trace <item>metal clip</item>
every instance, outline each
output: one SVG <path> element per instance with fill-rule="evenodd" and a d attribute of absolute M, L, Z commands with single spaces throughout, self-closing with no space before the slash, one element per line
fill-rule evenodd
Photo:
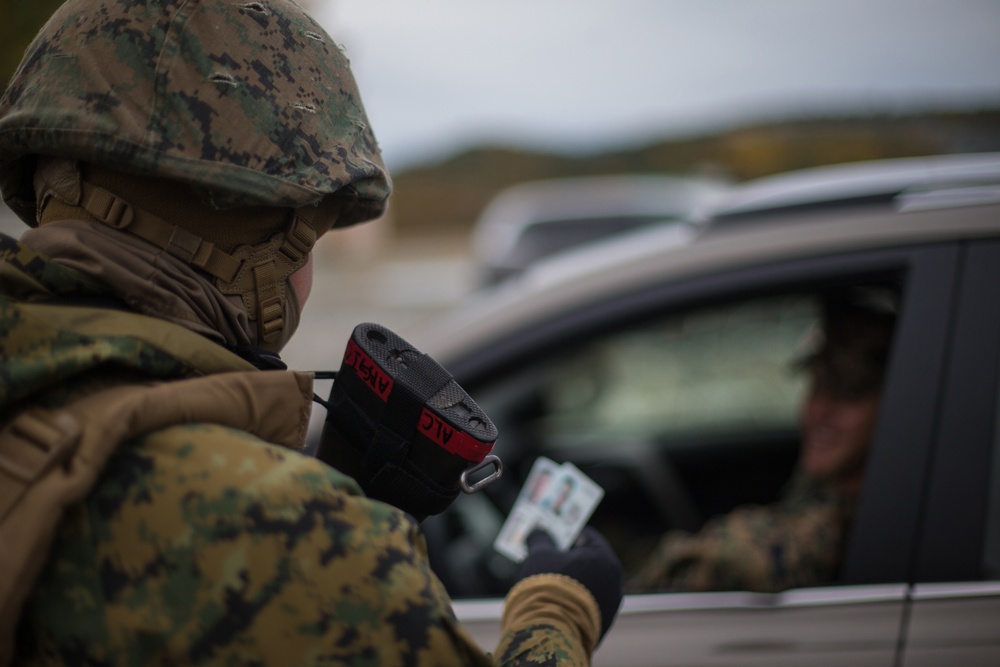
<path fill-rule="evenodd" d="M 470 494 L 477 492 L 502 476 L 503 468 L 502 461 L 496 456 L 491 454 L 486 456 L 483 461 L 474 466 L 463 471 L 460 476 L 460 486 L 463 492 Z M 467 480 L 468 476 L 492 464 L 496 470 L 491 474 L 481 480 L 470 485 Z"/>

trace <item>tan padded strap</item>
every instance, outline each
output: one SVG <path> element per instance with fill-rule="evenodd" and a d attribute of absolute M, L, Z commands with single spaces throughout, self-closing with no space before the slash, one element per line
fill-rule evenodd
<path fill-rule="evenodd" d="M 274 260 L 254 269 L 257 288 L 258 310 L 261 318 L 259 326 L 263 339 L 269 342 L 277 338 L 284 326 L 284 305 L 282 300 L 284 283 L 289 275 L 303 266 L 317 238 L 316 229 L 298 212 L 277 251 L 288 261 L 284 274 L 280 276 Z"/>
<path fill-rule="evenodd" d="M 256 287 L 257 303 L 257 310 L 260 334 L 262 339 L 269 342 L 275 339 L 280 333 L 284 326 L 284 311 L 282 299 L 283 283 L 278 281 L 275 261 L 271 260 L 253 267 L 254 282 Z"/>
<path fill-rule="evenodd" d="M 235 255 L 241 260 L 242 268 L 232 281 L 218 286 L 224 293 L 239 294 L 243 297 L 249 316 L 257 322 L 260 341 L 272 342 L 278 339 L 285 325 L 284 314 L 286 282 L 289 276 L 305 264 L 318 236 L 312 217 L 316 212 L 311 209 L 295 209 L 291 222 L 284 234 L 276 235 L 264 243 L 253 246 L 242 246 L 235 251 Z"/>
<path fill-rule="evenodd" d="M 79 206 L 99 221 L 113 228 L 125 231 L 154 244 L 184 262 L 199 268 L 217 279 L 217 285 L 223 293 L 241 295 L 251 320 L 257 320 L 259 343 L 270 343 L 279 339 L 285 326 L 285 285 L 289 276 L 303 266 L 318 237 L 316 218 L 321 213 L 315 208 L 293 209 L 288 229 L 259 244 L 242 246 L 229 254 L 195 234 L 131 204 L 112 192 L 80 179 L 81 196 Z M 61 205 L 53 198 L 49 206 Z"/>
<path fill-rule="evenodd" d="M 295 449 L 302 448 L 308 428 L 313 388 L 311 374 L 295 372 L 252 372 L 226 373 L 153 385 L 115 387 L 86 397 L 63 408 L 32 408 L 15 417 L 0 433 L 2 511 L 0 523 L 0 666 L 7 665 L 12 658 L 15 630 L 22 609 L 40 573 L 65 510 L 86 498 L 115 448 L 136 436 L 179 424 L 220 424 L 252 433 L 267 442 Z"/>
<path fill-rule="evenodd" d="M 307 256 L 318 238 L 316 229 L 309 215 L 305 210 L 301 209 L 296 211 L 292 224 L 285 236 L 284 242 L 278 250 L 291 261 L 297 262 Z"/>
<path fill-rule="evenodd" d="M 113 193 L 81 180 L 82 196 L 80 206 L 90 214 L 108 226 L 128 232 L 154 244 L 181 260 L 198 268 L 227 283 L 232 281 L 240 269 L 240 261 L 189 231 L 130 204 Z"/>
<path fill-rule="evenodd" d="M 82 434 L 82 427 L 79 421 L 69 413 L 63 412 L 50 421 L 33 412 L 28 412 L 11 424 L 0 440 L 0 523 L 31 485 L 55 467 L 62 464 L 72 456 Z"/>

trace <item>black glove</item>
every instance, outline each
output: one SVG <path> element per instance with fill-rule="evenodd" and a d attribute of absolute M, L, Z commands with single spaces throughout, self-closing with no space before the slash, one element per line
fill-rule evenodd
<path fill-rule="evenodd" d="M 560 574 L 573 578 L 589 590 L 597 602 L 601 615 L 601 639 L 606 634 L 618 612 L 623 595 L 624 580 L 622 564 L 603 536 L 594 528 L 587 526 L 569 551 L 560 551 L 551 537 L 545 530 L 536 529 L 527 537 L 528 554 L 519 571 L 518 580 L 537 574 L 548 573 Z"/>

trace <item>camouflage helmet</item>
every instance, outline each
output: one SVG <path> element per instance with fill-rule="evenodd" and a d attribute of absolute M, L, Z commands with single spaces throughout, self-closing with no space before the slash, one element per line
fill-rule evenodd
<path fill-rule="evenodd" d="M 83 210 L 89 218 L 145 239 L 211 276 L 222 293 L 240 297 L 257 332 L 256 343 L 278 349 L 291 332 L 287 278 L 304 265 L 317 237 L 329 229 L 378 217 L 384 209 L 391 186 L 345 55 L 331 37 L 292 0 L 67 0 L 34 38 L 0 103 L 0 193 L 11 208 L 32 227 L 63 204 Z"/>
<path fill-rule="evenodd" d="M 337 226 L 349 225 L 381 214 L 391 186 L 345 55 L 325 31 L 292 0 L 70 0 L 60 7 L 32 42 L 0 103 L 0 191 L 7 204 L 30 225 L 35 225 L 35 195 L 31 178 L 37 156 L 58 156 L 132 173 L 188 182 L 217 210 L 243 206 L 314 207 L 332 196 L 339 199 Z"/>

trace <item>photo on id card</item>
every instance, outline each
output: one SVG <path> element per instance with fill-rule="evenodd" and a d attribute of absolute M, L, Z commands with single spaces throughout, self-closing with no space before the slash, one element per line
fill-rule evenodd
<path fill-rule="evenodd" d="M 516 562 L 522 562 L 528 553 L 525 540 L 534 528 L 539 527 L 549 532 L 558 548 L 566 551 L 576 539 L 603 495 L 603 489 L 570 463 L 558 464 L 546 457 L 539 457 L 533 467 L 494 543 L 494 549 Z"/>

